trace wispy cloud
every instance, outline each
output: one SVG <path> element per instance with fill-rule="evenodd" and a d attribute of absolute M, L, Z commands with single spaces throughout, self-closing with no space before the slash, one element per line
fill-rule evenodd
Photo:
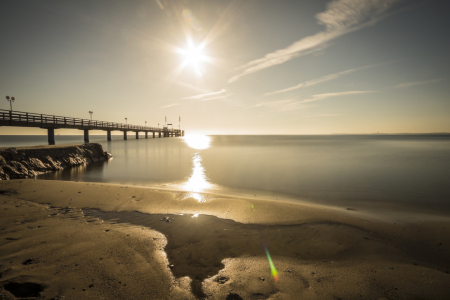
<path fill-rule="evenodd" d="M 184 98 L 182 99 L 195 100 L 201 100 L 205 98 L 208 98 L 217 96 L 223 94 L 227 92 L 225 89 L 222 89 L 222 90 L 215 92 L 206 93 L 197 95 Z"/>
<path fill-rule="evenodd" d="M 267 54 L 262 58 L 251 61 L 237 69 L 241 72 L 229 79 L 229 82 L 234 82 L 238 80 L 243 76 L 259 71 L 263 69 L 284 63 L 296 57 L 302 56 L 310 53 L 319 47 L 323 48 L 325 43 L 350 32 L 354 31 L 366 26 L 374 24 L 385 17 L 394 4 L 404 0 L 366 0 L 362 1 L 348 0 L 333 0 L 327 4 L 327 10 L 316 15 L 318 23 L 325 26 L 325 30 L 311 36 L 306 37 L 294 43 L 286 48 L 277 50 Z"/>
<path fill-rule="evenodd" d="M 207 93 L 193 96 L 184 98 L 182 99 L 188 100 L 207 101 L 221 99 L 229 97 L 233 95 L 233 93 L 231 93 L 224 89 L 221 90 L 216 92 Z"/>
<path fill-rule="evenodd" d="M 244 108 L 248 108 L 263 107 L 267 108 L 281 112 L 284 111 L 288 111 L 297 110 L 302 108 L 306 108 L 307 106 L 300 101 L 292 100 L 278 100 L 280 101 L 263 102 L 253 105 L 244 107 Z"/>
<path fill-rule="evenodd" d="M 328 93 L 312 95 L 311 98 L 306 99 L 300 102 L 302 103 L 311 102 L 321 100 L 332 97 L 336 97 L 350 95 L 363 94 L 372 93 L 375 91 L 345 91 L 347 92 Z"/>
<path fill-rule="evenodd" d="M 178 103 L 172 103 L 174 104 L 170 104 L 165 106 L 159 107 L 162 108 L 168 108 L 173 107 L 179 105 Z"/>
<path fill-rule="evenodd" d="M 226 94 L 218 96 L 214 96 L 209 98 L 205 98 L 198 101 L 206 101 L 215 100 L 227 98 L 234 95 L 233 93 L 226 93 Z"/>
<path fill-rule="evenodd" d="M 272 95 L 275 94 L 282 93 L 298 89 L 311 86 L 328 81 L 339 78 L 340 77 L 357 71 L 369 68 L 376 66 L 377 65 L 367 65 L 369 66 L 358 67 L 360 68 L 355 68 L 332 74 L 328 75 L 318 78 L 306 81 L 303 82 L 297 85 L 284 89 L 264 94 L 264 96 Z"/>
<path fill-rule="evenodd" d="M 254 105 L 243 107 L 246 108 L 263 107 L 268 107 L 270 108 L 277 107 L 290 103 L 294 102 L 294 100 L 280 100 L 278 101 L 264 102 L 258 103 Z"/>
<path fill-rule="evenodd" d="M 306 108 L 312 106 L 305 103 L 317 101 L 332 97 L 337 97 L 342 96 L 373 93 L 376 91 L 344 91 L 346 92 L 329 93 L 319 94 L 313 95 L 306 99 L 302 100 L 294 100 L 292 99 L 286 100 L 270 101 L 258 103 L 253 105 L 245 106 L 242 108 L 252 108 L 263 107 L 274 110 L 279 112 L 296 110 Z M 316 115 L 311 117 L 326 117 L 337 116 L 341 114 L 322 114 L 320 115 Z"/>
<path fill-rule="evenodd" d="M 437 82 L 443 81 L 444 80 L 448 78 L 437 78 L 439 79 L 434 79 L 430 80 L 415 82 L 408 82 L 399 84 L 393 87 L 394 88 L 405 88 L 420 85 Z"/>
<path fill-rule="evenodd" d="M 311 117 L 330 117 L 341 116 L 344 114 L 319 114 L 310 116 Z"/>

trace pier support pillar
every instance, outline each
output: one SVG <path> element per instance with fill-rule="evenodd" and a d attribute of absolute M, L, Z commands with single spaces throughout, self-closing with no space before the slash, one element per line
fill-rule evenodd
<path fill-rule="evenodd" d="M 111 141 L 111 132 L 109 129 L 107 132 L 107 140 L 110 141 Z"/>
<path fill-rule="evenodd" d="M 89 143 L 89 130 L 85 129 L 84 132 L 84 141 L 85 143 Z"/>
<path fill-rule="evenodd" d="M 155 132 L 153 130 L 153 138 L 155 138 Z"/>
<path fill-rule="evenodd" d="M 49 128 L 47 129 L 48 131 L 48 144 L 51 145 L 55 145 L 54 129 L 55 128 Z"/>
<path fill-rule="evenodd" d="M 181 133 L 181 136 L 184 137 L 184 129 Z"/>
<path fill-rule="evenodd" d="M 161 138 L 161 132 L 159 132 L 159 138 Z"/>
<path fill-rule="evenodd" d="M 139 139 L 139 133 L 140 132 L 136 131 L 136 139 Z"/>
<path fill-rule="evenodd" d="M 127 140 L 127 131 L 124 131 L 124 140 Z"/>
<path fill-rule="evenodd" d="M 145 135 L 146 140 L 148 137 L 148 132 L 146 130 Z"/>

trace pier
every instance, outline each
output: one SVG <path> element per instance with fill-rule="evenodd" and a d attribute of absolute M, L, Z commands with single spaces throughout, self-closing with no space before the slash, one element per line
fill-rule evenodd
<path fill-rule="evenodd" d="M 89 130 L 102 130 L 107 132 L 107 140 L 111 141 L 111 131 L 122 131 L 124 140 L 127 140 L 127 132 L 134 132 L 137 140 L 141 132 L 145 133 L 145 138 L 148 138 L 148 134 L 151 133 L 154 139 L 157 134 L 159 138 L 164 137 L 179 137 L 184 136 L 184 130 L 178 129 L 170 129 L 166 127 L 160 128 L 127 124 L 69 117 L 41 114 L 0 109 L 0 126 L 31 127 L 36 127 L 48 130 L 47 131 L 49 145 L 55 145 L 55 129 L 76 129 L 84 131 L 84 139 L 85 143 L 89 143 Z"/>

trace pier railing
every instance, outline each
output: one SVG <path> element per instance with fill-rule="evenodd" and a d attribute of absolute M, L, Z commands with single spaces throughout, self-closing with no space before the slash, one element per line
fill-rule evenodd
<path fill-rule="evenodd" d="M 43 128 L 52 128 L 56 129 L 63 128 L 86 129 L 93 130 L 110 130 L 131 131 L 154 132 L 161 132 L 166 131 L 178 133 L 182 130 L 176 129 L 172 129 L 160 128 L 136 125 L 111 122 L 86 119 L 67 117 L 53 115 L 30 113 L 29 112 L 13 111 L 0 109 L 0 126 L 38 127 Z"/>

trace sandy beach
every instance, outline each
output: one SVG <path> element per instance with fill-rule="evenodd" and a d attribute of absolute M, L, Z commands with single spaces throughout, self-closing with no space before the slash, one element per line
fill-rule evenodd
<path fill-rule="evenodd" d="M 450 223 L 448 218 L 418 218 L 414 221 L 377 219 L 358 211 L 308 204 L 300 204 L 216 195 L 208 195 L 206 202 L 199 202 L 187 193 L 99 183 L 28 180 L 0 181 L 0 299 L 15 299 L 35 297 L 41 299 L 310 299 L 447 299 L 450 294 Z M 266 248 L 269 252 L 278 276 L 272 276 Z"/>

